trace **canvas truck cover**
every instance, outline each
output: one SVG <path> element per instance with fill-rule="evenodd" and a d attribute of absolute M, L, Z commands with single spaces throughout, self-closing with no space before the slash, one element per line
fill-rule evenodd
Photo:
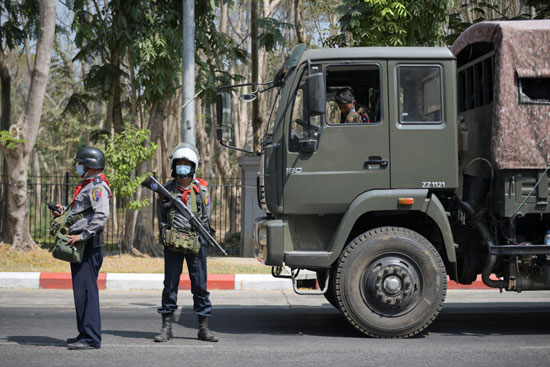
<path fill-rule="evenodd" d="M 527 21 L 494 21 L 477 23 L 462 33 L 452 46 L 451 50 L 455 56 L 471 45 L 479 42 L 492 43 L 495 51 L 494 61 L 492 122 L 491 143 L 491 156 L 497 169 L 543 168 L 550 163 L 550 96 L 546 96 L 546 100 L 530 100 L 520 93 L 519 85 L 522 78 L 550 78 L 550 20 L 529 20 Z"/>

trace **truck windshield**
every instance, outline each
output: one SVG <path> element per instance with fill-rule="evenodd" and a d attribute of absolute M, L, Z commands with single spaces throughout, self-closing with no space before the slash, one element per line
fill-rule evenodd
<path fill-rule="evenodd" d="M 276 108 L 282 91 L 286 83 L 289 71 L 295 68 L 306 48 L 306 44 L 298 44 L 291 52 L 284 62 L 275 74 L 274 82 L 279 85 L 266 93 L 265 97 L 267 101 L 266 105 L 270 107 L 266 129 L 263 139 L 264 145 L 270 143 L 275 128 Z"/>
<path fill-rule="evenodd" d="M 269 140 L 271 140 L 275 126 L 276 107 L 281 94 L 282 89 L 284 84 L 276 88 L 275 88 L 268 92 L 268 95 L 265 96 L 268 102 L 266 105 L 271 106 L 269 112 L 268 119 L 264 136 L 264 142 L 266 138 Z"/>

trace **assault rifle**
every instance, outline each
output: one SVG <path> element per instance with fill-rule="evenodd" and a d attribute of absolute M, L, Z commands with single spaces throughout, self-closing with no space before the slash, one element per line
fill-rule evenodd
<path fill-rule="evenodd" d="M 225 256 L 229 256 L 226 252 L 219 244 L 210 233 L 193 214 L 181 201 L 174 198 L 172 194 L 161 184 L 153 177 L 149 176 L 140 184 L 143 186 L 170 200 L 175 206 L 191 224 L 196 230 L 207 242 L 210 246 L 217 247 Z"/>

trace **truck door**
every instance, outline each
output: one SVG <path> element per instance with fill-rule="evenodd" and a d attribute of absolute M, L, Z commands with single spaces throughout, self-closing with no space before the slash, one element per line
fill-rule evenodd
<path fill-rule="evenodd" d="M 327 91 L 327 111 L 324 116 L 306 117 L 304 91 L 307 72 L 304 66 L 301 72 L 302 76 L 296 81 L 295 92 L 289 99 L 287 116 L 288 128 L 286 143 L 283 178 L 284 213 L 289 214 L 315 214 L 342 213 L 357 196 L 370 189 L 389 188 L 390 180 L 388 109 L 387 98 L 387 61 L 371 60 L 360 63 L 319 65 L 312 68 L 324 72 Z M 343 87 L 351 90 L 355 99 L 355 111 L 362 111 L 361 122 L 343 123 L 339 107 L 333 98 Z M 317 149 L 311 153 L 302 153 L 298 143 L 308 131 L 318 139 Z"/>
<path fill-rule="evenodd" d="M 452 60 L 428 60 L 422 63 L 392 61 L 388 62 L 389 70 L 389 116 L 391 156 L 391 188 L 423 188 L 444 190 L 458 187 L 458 154 L 456 132 L 456 115 L 455 68 Z"/>

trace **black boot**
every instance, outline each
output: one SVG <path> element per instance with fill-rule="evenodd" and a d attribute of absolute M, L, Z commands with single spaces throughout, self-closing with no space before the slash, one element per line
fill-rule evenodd
<path fill-rule="evenodd" d="M 169 314 L 161 314 L 162 318 L 162 327 L 160 333 L 154 337 L 154 341 L 157 342 L 166 342 L 171 339 L 173 338 L 172 329 L 173 312 Z"/>
<path fill-rule="evenodd" d="M 198 316 L 199 324 L 198 339 L 204 341 L 213 342 L 217 342 L 219 339 L 209 330 L 208 323 L 208 317 L 202 316 Z"/>

